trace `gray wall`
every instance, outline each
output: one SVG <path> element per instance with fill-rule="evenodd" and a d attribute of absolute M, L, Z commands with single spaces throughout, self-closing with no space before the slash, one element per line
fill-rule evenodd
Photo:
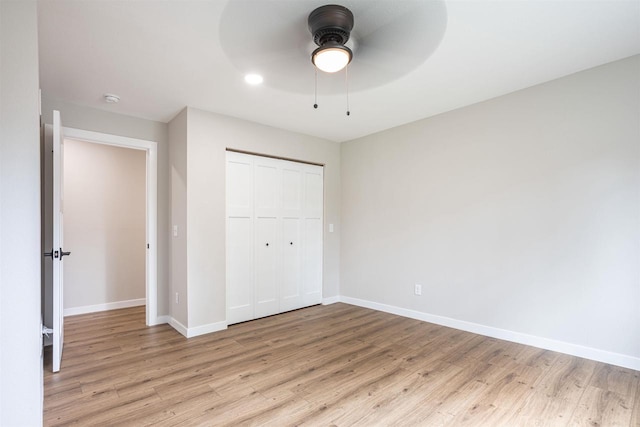
<path fill-rule="evenodd" d="M 171 227 L 177 227 L 177 236 L 172 233 L 171 242 L 171 281 L 170 316 L 186 327 L 188 323 L 187 311 L 188 307 L 187 300 L 187 111 L 185 107 L 169 124 L 170 154 L 171 186 Z M 180 299 L 176 302 L 176 293 Z"/>
<path fill-rule="evenodd" d="M 638 358 L 640 354 L 640 56 L 635 56 L 461 109 L 342 144 L 342 198 L 341 295 L 398 307 Z M 414 296 L 415 283 L 423 284 L 423 296 Z"/>
<path fill-rule="evenodd" d="M 225 149 L 230 148 L 324 164 L 325 224 L 334 223 L 335 233 L 330 233 L 325 225 L 324 241 L 323 297 L 336 297 L 339 291 L 340 232 L 340 151 L 339 144 L 242 120 L 194 109 L 188 108 L 186 112 L 186 146 L 181 151 L 180 157 L 186 153 L 186 181 L 181 177 L 186 185 L 186 200 L 176 197 L 172 201 L 172 211 L 183 210 L 182 204 L 186 201 L 186 258 L 175 252 L 179 249 L 174 246 L 174 274 L 179 267 L 183 277 L 173 277 L 180 283 L 187 282 L 188 302 L 188 324 L 183 325 L 192 328 L 226 321 L 225 232 Z M 175 173 L 183 174 L 184 158 L 172 158 Z M 172 134 L 171 145 L 184 136 Z M 184 265 L 176 265 L 175 261 L 186 264 L 186 271 Z M 185 120 L 180 114 L 175 120 Z M 185 250 L 181 245 L 180 252 Z"/>
<path fill-rule="evenodd" d="M 52 124 L 52 110 L 60 110 L 63 126 L 121 136 L 154 141 L 158 142 L 158 268 L 157 272 L 158 282 L 158 301 L 157 305 L 158 315 L 168 315 L 170 310 L 168 297 L 169 293 L 169 239 L 170 187 L 168 128 L 167 124 L 123 115 L 107 111 L 84 107 L 51 97 L 43 92 L 42 97 L 42 119 L 44 123 Z"/>
<path fill-rule="evenodd" d="M 102 307 L 106 304 L 145 298 L 146 218 L 146 151 L 80 141 L 66 140 L 64 146 L 64 244 L 67 249 L 73 248 L 72 256 L 65 259 L 64 278 L 64 309 L 86 310 L 95 305 Z"/>
<path fill-rule="evenodd" d="M 41 239 L 40 206 L 40 143 L 38 107 L 38 82 L 37 10 L 35 1 L 0 1 L 0 273 L 0 426 L 36 426 L 42 424 L 42 338 L 40 322 Z"/>

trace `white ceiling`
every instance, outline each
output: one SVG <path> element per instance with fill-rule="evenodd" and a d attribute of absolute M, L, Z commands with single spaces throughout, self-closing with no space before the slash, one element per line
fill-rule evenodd
<path fill-rule="evenodd" d="M 357 48 L 351 71 L 350 116 L 346 116 L 346 95 L 335 89 L 322 93 L 322 84 L 335 77 L 319 76 L 317 111 L 313 107 L 313 70 L 308 57 L 313 47 L 305 18 L 315 7 L 335 0 L 235 0 L 227 1 L 181 0 L 161 1 L 39 0 L 40 83 L 44 93 L 86 106 L 163 122 L 171 120 L 185 105 L 336 141 L 349 140 L 494 97 L 629 56 L 640 53 L 640 1 L 565 1 L 423 0 L 439 14 L 437 19 L 425 18 L 427 36 L 442 39 L 424 47 L 435 51 L 429 55 L 409 49 L 403 52 L 411 66 L 392 78 L 375 82 L 373 69 L 358 63 Z M 248 70 L 251 55 L 263 49 L 269 33 L 258 39 L 260 33 L 296 27 L 293 37 L 301 48 L 279 66 L 256 60 L 263 69 Z M 358 14 L 402 5 L 411 0 L 347 0 L 339 3 L 349 7 L 355 14 L 354 38 L 357 43 Z M 265 83 L 257 88 L 244 83 L 243 76 L 249 70 L 264 73 Z M 286 81 L 300 82 L 300 73 L 308 73 L 309 88 L 306 94 L 303 86 L 287 88 Z M 120 95 L 119 104 L 106 104 L 101 97 L 106 92 Z M 278 13 L 264 18 L 264 5 L 277 6 Z M 233 56 L 235 39 L 243 53 L 239 58 Z M 288 41 L 285 34 L 270 34 L 272 38 Z M 442 25 L 443 35 L 432 29 Z M 416 58 L 421 55 L 426 58 L 416 65 Z M 409 46 L 420 45 L 412 37 Z M 251 50 L 253 37 L 258 48 Z"/>

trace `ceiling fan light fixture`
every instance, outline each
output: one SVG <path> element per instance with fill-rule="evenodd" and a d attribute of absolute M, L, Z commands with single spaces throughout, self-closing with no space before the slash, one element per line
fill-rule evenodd
<path fill-rule="evenodd" d="M 321 71 L 329 73 L 333 73 L 341 70 L 351 62 L 352 56 L 352 52 L 348 47 L 337 44 L 329 44 L 329 43 L 313 51 L 311 59 L 313 64 Z"/>
<path fill-rule="evenodd" d="M 354 25 L 354 20 L 352 12 L 344 6 L 330 4 L 316 8 L 308 17 L 308 26 L 313 38 L 314 43 L 319 46 L 311 55 L 311 60 L 318 70 L 329 73 L 334 73 L 345 68 L 351 62 L 353 54 L 351 50 L 345 46 L 350 37 L 350 33 Z"/>

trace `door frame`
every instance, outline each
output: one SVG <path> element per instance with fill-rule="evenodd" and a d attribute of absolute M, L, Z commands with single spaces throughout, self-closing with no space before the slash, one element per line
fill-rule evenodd
<path fill-rule="evenodd" d="M 146 253 L 145 280 L 146 298 L 146 325 L 151 326 L 163 323 L 158 317 L 157 310 L 158 302 L 157 267 L 158 266 L 157 233 L 157 174 L 158 164 L 157 142 L 90 131 L 67 127 L 63 127 L 63 137 L 67 139 L 146 151 L 146 242 L 148 246 Z"/>

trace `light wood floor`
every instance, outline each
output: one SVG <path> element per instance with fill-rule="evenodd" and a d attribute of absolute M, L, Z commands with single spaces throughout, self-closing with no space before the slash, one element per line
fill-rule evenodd
<path fill-rule="evenodd" d="M 46 356 L 44 425 L 233 425 L 388 426 L 640 426 L 640 372 L 473 334 L 344 304 L 317 306 L 230 327 L 225 331 L 187 340 L 167 325 L 145 327 L 143 307 L 66 318 L 62 372 L 50 374 L 50 355 Z"/>

